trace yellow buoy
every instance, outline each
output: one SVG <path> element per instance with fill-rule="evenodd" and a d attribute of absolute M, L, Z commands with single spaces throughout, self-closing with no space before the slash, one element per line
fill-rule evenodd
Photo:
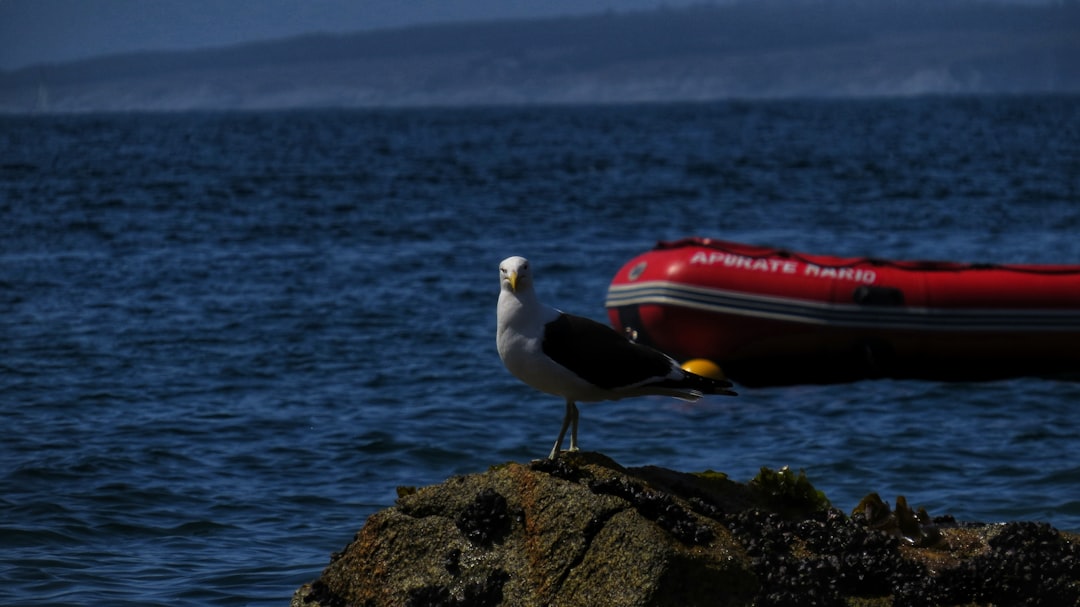
<path fill-rule="evenodd" d="M 698 375 L 718 380 L 727 379 L 720 366 L 709 360 L 701 358 L 697 358 L 686 361 L 680 366 L 685 370 Z"/>

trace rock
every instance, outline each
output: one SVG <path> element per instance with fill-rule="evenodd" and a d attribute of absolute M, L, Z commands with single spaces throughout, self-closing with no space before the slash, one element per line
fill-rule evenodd
<path fill-rule="evenodd" d="M 749 484 L 734 483 L 719 473 L 688 474 L 655 467 L 626 469 L 597 453 L 566 453 L 557 460 L 497 466 L 484 473 L 458 477 L 418 490 L 402 489 L 396 505 L 372 515 L 354 539 L 313 582 L 295 592 L 292 607 L 384 606 L 605 605 L 647 606 L 742 605 L 888 605 L 1078 604 L 1080 597 L 1080 538 L 1034 522 L 997 525 L 960 524 L 948 518 L 930 520 L 925 511 L 914 513 L 900 497 L 895 514 L 875 493 L 865 498 L 850 518 L 831 506 L 800 472 L 765 470 Z"/>

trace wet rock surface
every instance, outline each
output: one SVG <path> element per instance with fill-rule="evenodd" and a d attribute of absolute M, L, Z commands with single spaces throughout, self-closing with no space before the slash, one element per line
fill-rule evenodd
<path fill-rule="evenodd" d="M 525 465 L 512 463 L 421 489 L 402 489 L 396 505 L 372 515 L 350 544 L 335 556 L 317 580 L 298 589 L 292 600 L 293 607 L 381 606 L 608 605 L 672 606 L 713 605 L 1080 605 L 1080 538 L 1042 523 L 973 524 L 912 510 L 901 497 L 894 508 L 871 493 L 848 515 L 837 509 L 800 473 L 765 470 L 747 484 L 734 483 L 718 472 L 691 474 L 653 467 L 627 469 L 597 453 L 574 453 Z"/>

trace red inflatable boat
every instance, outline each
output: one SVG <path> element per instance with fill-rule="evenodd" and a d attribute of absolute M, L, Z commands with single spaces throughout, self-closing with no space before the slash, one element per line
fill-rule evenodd
<path fill-rule="evenodd" d="M 611 323 L 618 329 L 681 360 L 703 358 L 718 363 L 729 378 L 747 385 L 842 382 L 875 377 L 914 378 L 945 380 L 982 380 L 1025 375 L 1067 375 L 1080 378 L 1080 265 L 1008 265 L 831 257 L 708 239 L 687 239 L 663 243 L 627 263 L 612 280 L 606 303 Z"/>

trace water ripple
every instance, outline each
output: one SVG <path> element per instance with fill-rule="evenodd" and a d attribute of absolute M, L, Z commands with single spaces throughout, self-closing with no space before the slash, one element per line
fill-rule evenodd
<path fill-rule="evenodd" d="M 1067 97 L 712 104 L 595 108 L 25 117 L 0 117 L 0 136 L 41 144 L 10 147 L 0 172 L 0 336 L 0 417 L 8 436 L 0 445 L 0 573 L 12 601 L 23 604 L 283 605 L 295 587 L 313 578 L 373 512 L 394 502 L 398 485 L 421 485 L 547 454 L 561 420 L 563 403 L 519 384 L 502 369 L 493 346 L 497 262 L 513 253 L 536 261 L 539 292 L 568 311 L 600 318 L 608 281 L 625 260 L 660 241 L 697 234 L 843 255 L 1023 262 L 1080 261 L 1077 141 L 1059 125 L 1080 123 L 1080 104 Z M 969 520 L 1032 519 L 1080 532 L 1077 465 L 1079 383 L 1026 379 L 976 384 L 886 381 L 752 390 L 695 404 L 649 398 L 582 406 L 581 443 L 626 464 L 719 470 L 746 481 L 762 466 L 802 468 L 837 506 L 849 511 L 868 490 Z"/>

